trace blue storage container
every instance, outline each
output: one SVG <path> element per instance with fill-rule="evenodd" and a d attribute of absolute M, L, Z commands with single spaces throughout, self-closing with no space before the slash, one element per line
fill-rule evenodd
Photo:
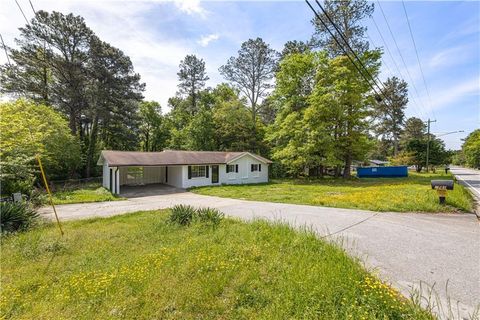
<path fill-rule="evenodd" d="M 357 175 L 359 178 L 370 177 L 408 177 L 408 166 L 387 166 L 385 167 L 357 167 Z"/>

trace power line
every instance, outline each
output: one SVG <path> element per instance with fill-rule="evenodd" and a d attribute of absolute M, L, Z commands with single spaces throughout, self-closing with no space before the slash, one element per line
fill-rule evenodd
<path fill-rule="evenodd" d="M 413 44 L 416 55 L 417 61 L 418 62 L 422 77 L 426 92 L 428 97 L 430 108 L 433 114 L 435 119 L 436 119 L 436 117 L 434 111 L 432 107 L 431 98 L 430 94 L 425 78 L 421 62 L 420 61 L 418 52 L 416 44 L 411 26 L 407 12 L 404 0 L 402 0 L 402 4 L 404 11 L 409 30 L 410 34 Z"/>
<path fill-rule="evenodd" d="M 7 50 L 7 49 L 4 42 L 2 35 L 0 33 L 0 39 L 2 43 L 3 48 L 4 48 L 5 53 L 9 66 L 11 66 L 11 64 Z"/>
<path fill-rule="evenodd" d="M 28 25 L 29 23 L 29 22 L 20 5 L 17 0 L 14 0 L 18 7 L 25 20 Z"/>
<path fill-rule="evenodd" d="M 33 12 L 35 13 L 33 14 L 36 14 L 36 10 L 35 10 L 33 5 L 31 1 L 32 0 L 29 0 L 29 2 Z"/>
<path fill-rule="evenodd" d="M 425 109 L 425 108 L 422 101 L 421 102 L 420 96 L 413 80 L 407 66 L 405 61 L 394 35 L 384 11 L 379 1 L 380 0 L 377 0 L 377 3 L 383 16 L 390 34 L 393 40 L 395 45 L 406 71 L 409 78 L 411 82 L 411 84 L 414 89 L 416 94 L 420 101 L 420 105 Z"/>
<path fill-rule="evenodd" d="M 392 69 L 387 62 L 383 57 L 383 54 L 380 59 L 381 59 L 383 65 L 387 68 L 387 72 L 392 76 L 395 76 L 395 74 L 392 70 Z M 417 106 L 416 108 L 412 108 L 416 111 L 415 112 L 419 118 L 423 118 L 425 116 L 421 114 L 420 113 L 416 100 L 412 99 L 412 100 Z M 378 48 L 375 43 L 374 41 L 368 33 L 367 31 L 366 33 L 370 43 L 372 43 L 375 48 Z M 385 86 L 385 83 L 382 82 L 384 86 Z"/>
<path fill-rule="evenodd" d="M 400 70 L 400 69 L 397 63 L 392 54 L 387 42 L 386 41 L 373 15 L 372 14 L 371 18 L 377 31 L 390 58 L 396 70 L 402 79 L 406 79 L 405 77 Z M 411 97 L 414 104 L 415 104 L 416 108 L 414 108 L 417 114 L 420 118 L 422 118 L 426 117 L 426 115 L 422 109 L 413 95 Z"/>
<path fill-rule="evenodd" d="M 342 32 L 334 22 L 323 7 L 319 2 L 320 1 L 316 0 L 315 1 L 329 21 L 333 26 L 342 39 L 353 54 L 358 62 L 359 62 L 362 68 L 373 81 L 376 86 L 380 91 L 383 96 L 383 93 L 385 89 L 380 81 L 382 87 L 381 89 L 377 82 L 368 70 L 356 53 L 350 45 Z"/>
<path fill-rule="evenodd" d="M 345 54 L 352 63 L 362 77 L 366 80 L 368 84 L 372 89 L 378 96 L 381 96 L 377 91 L 371 84 L 369 79 L 366 78 L 364 74 L 341 44 L 330 29 L 328 27 L 325 22 L 321 19 L 317 12 L 312 6 L 309 2 L 308 0 L 304 0 L 313 12 L 316 17 L 322 24 L 332 37 L 337 44 Z"/>

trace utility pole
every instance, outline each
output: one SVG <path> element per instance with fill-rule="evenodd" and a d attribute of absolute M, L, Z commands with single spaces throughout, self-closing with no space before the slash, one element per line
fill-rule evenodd
<path fill-rule="evenodd" d="M 436 122 L 436 120 L 432 120 L 428 119 L 427 124 L 427 142 L 426 159 L 426 171 L 428 174 L 429 170 L 429 153 L 430 135 L 430 125 L 432 122 Z"/>

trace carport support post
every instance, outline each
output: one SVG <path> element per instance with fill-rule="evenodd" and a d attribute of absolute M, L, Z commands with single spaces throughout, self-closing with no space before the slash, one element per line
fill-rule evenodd
<path fill-rule="evenodd" d="M 120 171 L 118 167 L 115 170 L 115 194 L 120 194 Z"/>

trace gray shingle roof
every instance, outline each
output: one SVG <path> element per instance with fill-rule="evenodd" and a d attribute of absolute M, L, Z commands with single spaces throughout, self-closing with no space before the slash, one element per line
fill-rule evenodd
<path fill-rule="evenodd" d="M 123 151 L 103 150 L 97 164 L 102 165 L 106 161 L 109 166 L 153 166 L 176 165 L 217 164 L 224 164 L 248 154 L 264 163 L 272 163 L 271 161 L 258 155 L 247 152 L 228 152 L 206 151 L 185 151 L 167 150 L 160 152 L 149 152 Z"/>

